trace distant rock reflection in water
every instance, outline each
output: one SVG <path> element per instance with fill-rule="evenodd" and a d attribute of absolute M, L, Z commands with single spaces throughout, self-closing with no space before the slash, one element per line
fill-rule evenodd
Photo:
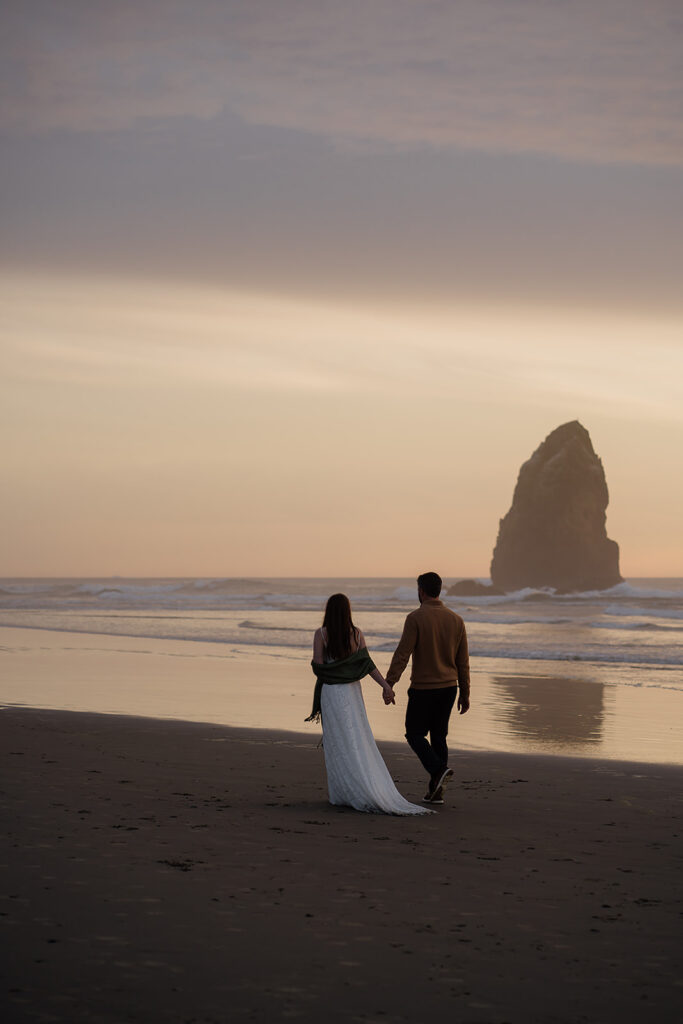
<path fill-rule="evenodd" d="M 597 682 L 588 682 L 573 678 L 554 676 L 523 676 L 492 674 L 491 682 L 494 699 L 491 710 L 506 730 L 519 739 L 548 748 L 548 752 L 580 753 L 599 745 L 603 739 L 604 715 L 604 686 Z"/>

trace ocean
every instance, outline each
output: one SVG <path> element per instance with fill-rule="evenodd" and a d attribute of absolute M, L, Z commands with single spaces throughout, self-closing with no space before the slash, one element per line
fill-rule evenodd
<path fill-rule="evenodd" d="M 479 691 L 482 698 L 477 735 L 468 734 L 468 745 L 556 753 L 683 761 L 683 578 L 631 579 L 609 590 L 568 595 L 530 588 L 503 596 L 456 597 L 446 594 L 450 581 L 445 579 L 443 600 L 466 619 L 472 660 L 473 718 Z M 270 708 L 279 703 L 283 678 L 291 696 L 293 680 L 301 679 L 302 703 L 309 689 L 312 634 L 321 621 L 326 598 L 338 590 L 350 596 L 354 615 L 380 668 L 385 670 L 400 635 L 405 614 L 416 606 L 416 587 L 411 580 L 379 578 L 323 579 L 296 578 L 110 579 L 0 579 L 0 629 L 42 631 L 41 648 L 45 653 L 48 633 L 58 647 L 60 635 L 125 638 L 162 643 L 183 644 L 189 658 L 210 654 L 222 658 L 227 675 L 239 687 L 239 666 L 266 658 L 272 683 Z M 26 694 L 0 688 L 0 702 L 31 704 L 29 671 Z M 202 720 L 222 720 L 207 696 Z M 114 707 L 120 713 L 142 713 L 129 693 L 129 704 Z M 279 714 L 264 722 L 261 714 L 258 724 L 283 728 Z M 224 718 L 246 724 L 241 712 L 223 712 Z M 394 716 L 388 738 L 403 738 Z M 42 706 L 62 706 L 56 696 Z M 225 708 L 225 685 L 217 698 Z M 287 729 L 301 717 L 286 718 Z M 2 654 L 14 653 L 4 642 Z M 378 733 L 387 733 L 381 718 Z"/>

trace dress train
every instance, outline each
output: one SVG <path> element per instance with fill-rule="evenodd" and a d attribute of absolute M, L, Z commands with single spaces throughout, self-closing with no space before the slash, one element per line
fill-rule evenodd
<path fill-rule="evenodd" d="M 323 732 L 323 747 L 327 773 L 329 800 L 334 805 L 350 806 L 360 811 L 402 815 L 417 815 L 433 813 L 430 809 L 407 801 L 398 791 L 377 747 L 367 716 L 360 681 L 348 684 L 323 686 L 321 697 Z"/>

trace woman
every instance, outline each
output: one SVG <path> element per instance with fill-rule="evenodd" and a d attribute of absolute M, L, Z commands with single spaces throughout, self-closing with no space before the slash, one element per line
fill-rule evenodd
<path fill-rule="evenodd" d="M 322 627 L 315 632 L 312 667 L 317 677 L 312 714 L 306 721 L 322 719 L 324 753 L 327 772 L 329 799 L 332 804 L 350 806 L 360 811 L 405 815 L 432 813 L 426 808 L 408 802 L 398 792 L 377 747 L 367 718 L 360 681 L 363 676 L 370 675 L 382 688 L 385 705 L 394 703 L 394 692 L 369 657 L 363 632 L 353 625 L 350 602 L 343 593 L 330 596 L 327 603 Z"/>

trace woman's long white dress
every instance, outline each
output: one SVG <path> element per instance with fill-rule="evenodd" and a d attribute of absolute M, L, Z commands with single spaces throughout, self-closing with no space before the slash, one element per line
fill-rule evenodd
<path fill-rule="evenodd" d="M 434 813 L 430 809 L 409 802 L 400 795 L 378 750 L 367 716 L 360 682 L 337 685 L 323 685 L 321 699 L 323 742 L 330 804 L 354 807 L 358 811 L 403 815 L 414 815 Z"/>

